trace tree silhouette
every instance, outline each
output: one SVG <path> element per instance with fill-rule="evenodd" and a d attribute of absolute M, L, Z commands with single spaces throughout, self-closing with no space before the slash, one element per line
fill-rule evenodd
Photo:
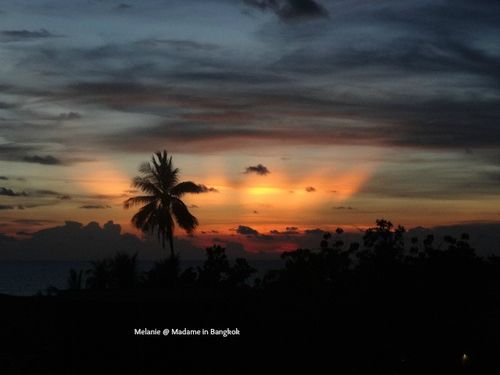
<path fill-rule="evenodd" d="M 169 243 L 171 257 L 175 257 L 173 241 L 173 237 L 175 225 L 174 218 L 178 225 L 189 234 L 198 226 L 198 220 L 189 211 L 187 207 L 181 199 L 185 193 L 199 193 L 203 191 L 202 187 L 190 181 L 178 182 L 179 169 L 173 167 L 171 158 L 164 149 L 163 153 L 159 151 L 153 154 L 151 162 L 143 163 L 139 169 L 140 175 L 133 179 L 132 185 L 146 194 L 137 196 L 127 199 L 124 203 L 125 209 L 137 205 L 143 205 L 132 218 L 132 223 L 145 233 L 156 234 L 164 250 L 167 239 Z"/>
<path fill-rule="evenodd" d="M 109 258 L 101 260 L 91 261 L 91 268 L 86 271 L 88 277 L 86 281 L 86 287 L 90 289 L 105 289 L 109 287 L 111 277 L 110 264 Z"/>
<path fill-rule="evenodd" d="M 110 283 L 110 287 L 115 288 L 124 289 L 128 289 L 133 287 L 137 285 L 138 280 L 137 265 L 137 253 L 130 255 L 125 252 L 118 252 L 114 256 L 109 263 L 110 265 L 110 274 L 111 278 Z"/>
<path fill-rule="evenodd" d="M 72 268 L 71 270 L 70 268 L 70 274 L 67 280 L 68 288 L 70 290 L 81 290 L 83 287 L 83 270 L 78 271 Z"/>
<path fill-rule="evenodd" d="M 159 261 L 154 263 L 153 267 L 145 273 L 144 278 L 144 285 L 151 287 L 171 287 L 175 286 L 178 280 L 180 271 L 179 264 L 179 257 L 175 256 L 167 259 L 163 259 Z"/>

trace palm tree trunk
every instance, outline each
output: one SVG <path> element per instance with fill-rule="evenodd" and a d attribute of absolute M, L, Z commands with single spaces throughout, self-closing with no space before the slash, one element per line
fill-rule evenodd
<path fill-rule="evenodd" d="M 173 236 L 171 236 L 169 237 L 170 253 L 170 258 L 173 260 L 175 256 L 174 249 L 173 240 Z"/>

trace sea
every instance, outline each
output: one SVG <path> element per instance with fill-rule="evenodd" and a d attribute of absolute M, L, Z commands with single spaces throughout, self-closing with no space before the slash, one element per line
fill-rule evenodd
<path fill-rule="evenodd" d="M 60 289 L 64 289 L 68 287 L 68 278 L 71 269 L 80 270 L 85 270 L 91 267 L 89 261 L 82 261 L 76 262 L 72 261 L 0 261 L 0 294 L 4 294 L 20 296 L 31 296 L 40 293 L 45 294 L 48 288 L 53 287 Z M 255 260 L 248 263 L 258 270 L 253 278 L 262 277 L 268 270 L 280 268 L 282 262 L 278 260 Z M 143 272 L 151 269 L 154 261 L 138 261 L 138 271 Z M 181 261 L 181 268 L 201 266 L 203 261 Z"/>

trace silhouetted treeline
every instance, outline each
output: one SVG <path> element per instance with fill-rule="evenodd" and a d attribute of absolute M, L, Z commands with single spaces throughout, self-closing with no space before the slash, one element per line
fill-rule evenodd
<path fill-rule="evenodd" d="M 436 240 L 431 233 L 422 239 L 414 237 L 405 240 L 405 228 L 395 226 L 389 221 L 381 219 L 376 221 L 376 226 L 366 230 L 361 243 L 344 243 L 343 231 L 340 227 L 333 233 L 324 233 L 317 249 L 300 249 L 282 253 L 283 267 L 266 272 L 261 278 L 251 278 L 258 271 L 241 257 L 231 263 L 221 246 L 215 245 L 206 249 L 206 259 L 202 265 L 181 270 L 179 255 L 156 262 L 149 271 L 140 273 L 137 266 L 137 254 L 132 255 L 122 252 L 117 253 L 114 257 L 93 261 L 86 271 L 71 270 L 68 280 L 68 290 L 91 289 L 164 288 L 194 287 L 230 289 L 235 288 L 252 288 L 259 291 L 286 290 L 296 293 L 333 293 L 348 289 L 364 290 L 371 289 L 389 290 L 404 285 L 409 288 L 448 288 L 447 292 L 467 293 L 481 282 L 483 287 L 493 286 L 500 281 L 500 256 L 478 257 L 469 243 L 469 236 L 464 233 L 459 239 L 448 236 Z"/>
<path fill-rule="evenodd" d="M 316 249 L 299 249 L 281 254 L 283 267 L 260 274 L 244 259 L 229 260 L 221 246 L 211 246 L 206 251 L 206 259 L 200 266 L 182 269 L 178 256 L 157 262 L 146 272 L 138 272 L 137 257 L 120 252 L 113 257 L 92 262 L 87 270 L 71 270 L 68 281 L 68 290 L 51 292 L 49 296 L 3 300 L 5 321 L 13 322 L 4 329 L 4 352 L 19 359 L 18 365 L 2 367 L 14 373 L 88 374 L 93 371 L 93 363 L 98 360 L 107 363 L 106 372 L 125 374 L 175 373 L 184 374 L 202 374 L 311 373 L 368 374 L 500 374 L 500 256 L 479 257 L 470 245 L 468 236 L 435 238 L 431 235 L 421 238 L 407 238 L 404 228 L 394 226 L 387 220 L 378 220 L 375 226 L 366 230 L 360 243 L 345 243 L 342 229 L 323 235 Z M 238 328 L 243 335 L 224 339 L 217 337 L 136 337 L 133 328 Z M 69 368 L 49 359 L 63 355 Z M 79 362 L 74 359 L 83 354 L 86 359 Z M 43 356 L 39 354 L 40 347 L 46 348 Z"/>

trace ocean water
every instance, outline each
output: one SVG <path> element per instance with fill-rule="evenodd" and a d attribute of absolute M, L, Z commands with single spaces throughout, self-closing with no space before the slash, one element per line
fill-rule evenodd
<path fill-rule="evenodd" d="M 71 268 L 80 269 L 88 267 L 89 262 L 64 262 L 16 261 L 2 261 L 0 264 L 0 293 L 5 294 L 18 295 L 22 296 L 33 295 L 40 291 L 45 291 L 50 285 L 59 288 L 66 288 L 67 280 Z"/>
<path fill-rule="evenodd" d="M 90 264 L 86 261 L 77 262 L 57 261 L 0 261 L 0 294 L 5 294 L 23 296 L 35 295 L 39 292 L 44 292 L 51 286 L 61 289 L 67 288 L 67 280 L 71 269 L 84 270 L 89 268 Z M 271 269 L 280 267 L 280 261 L 248 261 L 258 272 L 254 277 L 262 276 L 265 272 Z M 138 268 L 139 272 L 147 271 L 153 266 L 153 261 L 138 261 Z M 182 261 L 181 268 L 201 266 L 204 261 Z"/>

